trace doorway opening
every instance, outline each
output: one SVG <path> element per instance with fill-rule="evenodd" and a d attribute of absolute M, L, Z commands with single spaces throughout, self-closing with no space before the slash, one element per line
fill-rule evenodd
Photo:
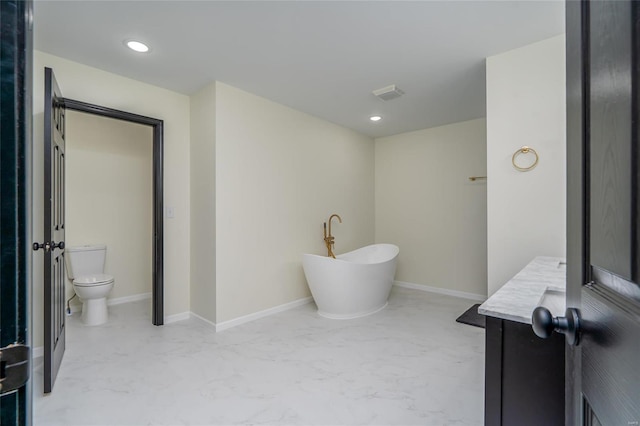
<path fill-rule="evenodd" d="M 65 98 L 64 103 L 65 109 L 143 125 L 151 126 L 153 143 L 152 150 L 152 227 L 151 235 L 152 241 L 151 259 L 152 269 L 151 285 L 152 289 L 152 324 L 159 326 L 164 324 L 164 317 L 163 248 L 163 126 L 162 120 L 104 107 L 76 100 Z"/>

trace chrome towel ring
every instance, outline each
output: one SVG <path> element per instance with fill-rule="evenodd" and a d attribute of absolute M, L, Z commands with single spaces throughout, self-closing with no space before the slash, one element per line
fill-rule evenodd
<path fill-rule="evenodd" d="M 537 166 L 539 159 L 537 152 L 532 148 L 527 146 L 523 146 L 523 147 L 519 149 L 513 154 L 512 159 L 512 163 L 515 169 L 522 172 L 530 171 Z M 525 167 L 519 166 L 516 162 L 517 157 L 523 154 L 531 154 L 535 155 L 535 161 L 530 165 Z"/>

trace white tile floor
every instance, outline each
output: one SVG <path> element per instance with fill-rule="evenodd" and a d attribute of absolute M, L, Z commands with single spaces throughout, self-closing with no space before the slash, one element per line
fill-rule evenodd
<path fill-rule="evenodd" d="M 150 324 L 150 303 L 146 301 L 110 307 L 110 322 L 104 326 L 84 327 L 76 314 L 68 320 L 67 350 L 53 393 L 43 397 L 41 366 L 34 373 L 34 424 L 39 425 L 224 425 L 239 424 L 302 425 L 482 425 L 483 418 L 484 330 L 454 322 L 474 302 L 412 290 L 394 288 L 387 308 L 369 317 L 345 321 L 324 319 L 315 313 L 315 305 L 311 304 L 217 333 L 196 318 L 156 328 Z"/>

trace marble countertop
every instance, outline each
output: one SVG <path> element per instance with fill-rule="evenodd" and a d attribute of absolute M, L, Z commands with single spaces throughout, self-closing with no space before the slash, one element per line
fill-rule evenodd
<path fill-rule="evenodd" d="M 538 305 L 546 290 L 550 289 L 559 292 L 565 292 L 566 286 L 566 262 L 564 258 L 539 256 L 531 262 L 481 305 L 478 309 L 478 313 L 489 316 L 523 323 L 531 324 L 531 316 L 533 311 Z"/>

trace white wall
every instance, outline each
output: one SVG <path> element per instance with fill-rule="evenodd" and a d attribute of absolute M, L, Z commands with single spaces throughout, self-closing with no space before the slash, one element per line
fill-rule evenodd
<path fill-rule="evenodd" d="M 485 296 L 487 287 L 486 248 L 487 237 L 486 222 L 486 180 L 470 182 L 468 176 L 486 176 L 486 124 L 484 118 L 377 139 L 375 143 L 375 241 L 394 243 L 400 247 L 396 280 Z"/>
<path fill-rule="evenodd" d="M 216 322 L 216 236 L 215 227 L 216 223 L 215 184 L 215 107 L 216 99 L 215 82 L 198 91 L 191 98 L 191 198 L 191 219 L 190 223 L 191 235 L 191 254 L 190 258 L 191 278 L 191 286 L 190 299 L 192 312 L 212 322 Z"/>
<path fill-rule="evenodd" d="M 221 83 L 216 83 L 216 249 L 217 323 L 306 297 L 310 294 L 304 277 L 301 261 L 302 253 L 324 254 L 323 224 L 333 212 L 340 214 L 344 222 L 333 227 L 336 253 L 340 253 L 373 243 L 374 227 L 374 144 L 371 138 Z"/>
<path fill-rule="evenodd" d="M 65 97 L 152 117 L 164 120 L 164 205 L 176 207 L 176 218 L 164 220 L 164 262 L 165 316 L 189 311 L 189 294 L 190 272 L 188 259 L 190 255 L 189 230 L 190 207 L 189 198 L 189 139 L 190 135 L 189 108 L 189 97 L 173 92 L 37 51 L 34 51 L 34 142 L 33 159 L 34 169 L 33 208 L 34 215 L 33 234 L 34 242 L 43 240 L 43 165 L 43 122 L 44 66 L 53 68 L 62 92 Z M 41 251 L 33 255 L 33 343 L 35 347 L 43 345 L 43 256 Z"/>
<path fill-rule="evenodd" d="M 89 244 L 107 244 L 105 272 L 115 277 L 115 285 L 109 295 L 110 299 L 150 293 L 152 285 L 153 163 L 152 158 L 153 136 L 152 127 L 73 111 L 67 111 L 66 122 L 65 166 L 66 172 L 66 215 L 65 240 L 67 247 Z M 67 298 L 74 294 L 72 283 L 67 281 Z"/>
<path fill-rule="evenodd" d="M 501 54 L 487 58 L 487 134 L 488 208 L 488 295 L 492 294 L 537 255 L 565 256 L 565 43 L 565 39 L 562 35 Z M 512 154 L 524 145 L 534 148 L 540 156 L 538 167 L 528 172 L 518 172 L 512 165 Z"/>

